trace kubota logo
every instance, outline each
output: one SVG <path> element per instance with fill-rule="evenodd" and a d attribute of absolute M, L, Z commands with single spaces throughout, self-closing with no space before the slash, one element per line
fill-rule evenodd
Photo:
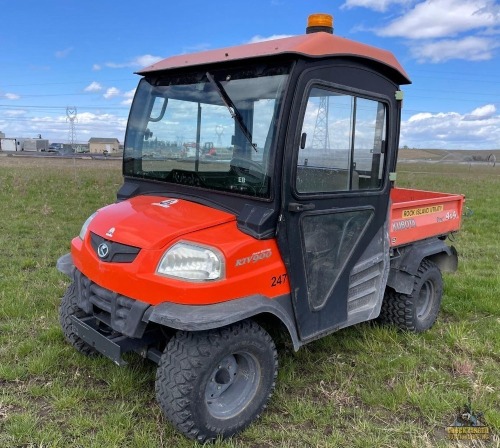
<path fill-rule="evenodd" d="M 109 248 L 107 244 L 105 243 L 101 243 L 98 247 L 97 252 L 99 257 L 103 259 L 107 257 L 109 254 Z"/>
<path fill-rule="evenodd" d="M 253 254 L 248 257 L 246 257 L 236 260 L 235 266 L 241 266 L 246 264 L 255 263 L 269 258 L 273 255 L 271 249 L 266 249 L 261 251 L 253 253 Z"/>
<path fill-rule="evenodd" d="M 152 205 L 159 206 L 164 208 L 168 208 L 172 205 L 176 204 L 179 201 L 176 199 L 167 199 L 169 200 L 165 200 L 158 203 L 152 203 Z"/>

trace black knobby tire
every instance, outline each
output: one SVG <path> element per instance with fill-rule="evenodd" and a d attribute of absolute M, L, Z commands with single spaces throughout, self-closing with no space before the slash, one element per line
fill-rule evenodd
<path fill-rule="evenodd" d="M 268 333 L 255 322 L 247 320 L 219 329 L 200 332 L 178 332 L 169 342 L 161 358 L 156 375 L 156 397 L 167 418 L 185 435 L 200 442 L 212 440 L 218 437 L 227 438 L 241 431 L 257 418 L 266 406 L 274 388 L 277 375 L 277 353 L 275 345 Z"/>
<path fill-rule="evenodd" d="M 442 277 L 440 269 L 430 260 L 424 259 L 419 266 L 414 282 L 413 289 L 411 294 L 403 294 L 399 293 L 387 287 L 379 319 L 381 322 L 395 325 L 404 330 L 416 332 L 422 332 L 431 328 L 437 319 L 441 303 L 442 295 Z"/>
<path fill-rule="evenodd" d="M 81 317 L 85 317 L 86 313 L 77 306 L 76 287 L 74 283 L 71 283 L 67 289 L 62 299 L 59 310 L 59 318 L 61 327 L 66 340 L 79 352 L 88 356 L 97 354 L 97 351 L 91 346 L 78 337 L 74 331 L 71 319 L 71 316 Z"/>

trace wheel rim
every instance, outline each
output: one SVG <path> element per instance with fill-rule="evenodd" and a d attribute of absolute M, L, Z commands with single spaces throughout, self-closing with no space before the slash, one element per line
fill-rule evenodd
<path fill-rule="evenodd" d="M 244 352 L 240 352 L 224 357 L 216 366 L 209 378 L 205 393 L 205 399 L 209 413 L 214 417 L 219 418 L 229 418 L 233 417 L 242 411 L 252 400 L 257 390 L 260 380 L 260 366 L 256 360 L 251 354 Z"/>
<path fill-rule="evenodd" d="M 433 281 L 427 280 L 422 286 L 418 297 L 416 310 L 417 312 L 417 317 L 421 319 L 427 317 L 432 307 L 433 300 L 435 292 Z"/>

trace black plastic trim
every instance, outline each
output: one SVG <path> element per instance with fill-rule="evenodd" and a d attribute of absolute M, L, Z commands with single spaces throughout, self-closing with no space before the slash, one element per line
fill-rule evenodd
<path fill-rule="evenodd" d="M 450 272 L 455 272 L 458 266 L 458 255 L 456 249 L 452 246 L 448 246 L 441 238 L 432 238 L 425 240 L 416 242 L 406 246 L 397 249 L 397 255 L 391 259 L 391 265 L 387 285 L 399 293 L 410 294 L 413 288 L 414 278 L 423 259 L 427 258 L 437 264 L 441 271 Z"/>
<path fill-rule="evenodd" d="M 188 331 L 200 331 L 218 328 L 265 313 L 274 314 L 286 327 L 292 340 L 295 350 L 299 349 L 302 344 L 298 338 L 290 296 L 286 295 L 273 299 L 258 295 L 248 297 L 215 304 L 194 306 L 165 302 L 150 308 L 145 314 L 144 319 L 174 329 Z"/>
<path fill-rule="evenodd" d="M 86 343 L 111 360 L 119 366 L 124 366 L 128 363 L 121 357 L 125 353 L 134 351 L 159 364 L 159 357 L 156 350 L 147 348 L 152 344 L 159 340 L 160 336 L 157 331 L 152 331 L 146 334 L 140 339 L 129 338 L 120 334 L 108 334 L 101 332 L 96 320 L 92 316 L 80 318 L 71 315 L 72 326 L 76 334 Z"/>
<path fill-rule="evenodd" d="M 93 282 L 87 277 L 81 273 L 78 269 L 74 269 L 73 279 L 75 283 L 77 291 L 77 306 L 81 309 L 88 315 L 94 317 L 116 331 L 132 338 L 141 338 L 146 330 L 146 324 L 143 320 L 143 316 L 146 311 L 151 305 L 122 295 L 102 287 Z"/>

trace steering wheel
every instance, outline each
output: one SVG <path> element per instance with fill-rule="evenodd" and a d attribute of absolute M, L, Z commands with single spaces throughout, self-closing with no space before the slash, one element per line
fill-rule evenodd
<path fill-rule="evenodd" d="M 265 176 L 264 172 L 263 165 L 253 160 L 240 157 L 233 157 L 230 163 L 230 166 L 235 168 L 236 170 L 245 174 L 249 174 L 253 177 L 260 179 Z M 255 172 L 256 172 L 260 175 L 256 176 Z M 245 171 L 243 170 L 248 170 L 248 173 Z M 253 171 L 254 173 L 250 172 Z"/>
<path fill-rule="evenodd" d="M 246 183 L 244 184 L 231 184 L 229 188 L 230 188 L 231 191 L 242 193 L 249 193 L 254 196 L 257 196 L 257 190 L 251 185 Z"/>

